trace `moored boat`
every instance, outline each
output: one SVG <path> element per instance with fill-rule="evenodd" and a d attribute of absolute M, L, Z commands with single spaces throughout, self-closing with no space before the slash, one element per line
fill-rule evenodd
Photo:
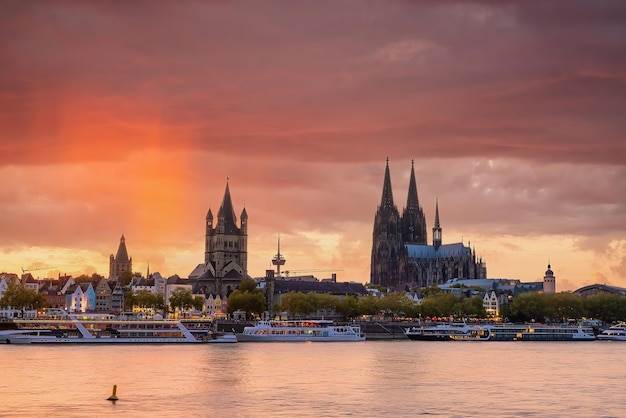
<path fill-rule="evenodd" d="M 497 324 L 493 325 L 483 325 L 482 327 L 489 332 L 486 340 L 493 341 L 592 341 L 596 339 L 592 328 L 588 327 L 567 325 L 524 324 L 523 324 Z"/>
<path fill-rule="evenodd" d="M 626 323 L 622 322 L 612 326 L 598 334 L 596 338 L 599 340 L 626 341 Z"/>
<path fill-rule="evenodd" d="M 147 320 L 124 320 L 116 319 L 111 315 L 80 315 L 66 314 L 59 317 L 52 318 L 25 320 L 15 320 L 16 329 L 0 332 L 0 342 L 10 344 L 78 343 L 118 344 L 123 343 L 141 344 L 148 343 L 237 343 L 235 334 L 216 333 L 205 327 L 188 329 L 180 320 L 155 319 Z"/>
<path fill-rule="evenodd" d="M 410 340 L 427 341 L 449 341 L 462 338 L 465 339 L 476 338 L 476 334 L 477 328 L 463 323 L 449 323 L 445 324 L 441 324 L 409 327 L 405 329 L 405 334 Z"/>
<path fill-rule="evenodd" d="M 260 321 L 254 326 L 245 327 L 242 334 L 237 334 L 237 341 L 242 342 L 349 342 L 364 341 L 366 337 L 361 331 L 360 326 L 350 325 L 335 325 L 331 320 L 299 320 L 295 321 Z"/>

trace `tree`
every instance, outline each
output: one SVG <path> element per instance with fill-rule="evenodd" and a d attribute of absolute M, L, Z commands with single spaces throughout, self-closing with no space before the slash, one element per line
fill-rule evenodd
<path fill-rule="evenodd" d="M 449 316 L 458 311 L 458 304 L 462 304 L 462 298 L 451 293 L 436 292 L 432 292 L 430 297 L 425 298 L 420 306 L 420 310 L 423 315 L 429 317 L 442 317 Z"/>
<path fill-rule="evenodd" d="M 517 322 L 523 322 L 533 320 L 543 321 L 548 313 L 547 305 L 544 296 L 546 294 L 535 292 L 528 292 L 516 296 L 510 307 L 510 319 Z"/>
<path fill-rule="evenodd" d="M 346 319 L 353 319 L 359 315 L 358 306 L 358 300 L 356 296 L 348 296 L 339 302 L 335 308 L 336 312 L 342 315 Z"/>
<path fill-rule="evenodd" d="M 148 290 L 142 289 L 135 292 L 133 296 L 134 301 L 133 305 L 142 308 L 149 308 L 154 307 L 155 302 L 154 298 L 154 294 Z"/>
<path fill-rule="evenodd" d="M 121 286 L 124 287 L 129 285 L 133 277 L 133 273 L 131 271 L 127 270 L 122 272 L 118 280 L 119 280 Z"/>
<path fill-rule="evenodd" d="M 605 322 L 612 322 L 626 319 L 626 297 L 607 293 L 601 293 L 587 297 L 583 303 L 587 316 L 597 318 Z"/>
<path fill-rule="evenodd" d="M 46 306 L 46 300 L 45 295 L 34 290 L 24 287 L 21 283 L 11 282 L 6 289 L 4 294 L 0 300 L 0 306 L 5 307 L 10 307 L 23 312 L 26 310 L 39 309 Z"/>
<path fill-rule="evenodd" d="M 126 295 L 127 304 L 129 308 L 138 307 L 143 309 L 164 310 L 164 300 L 163 295 L 154 293 L 146 289 L 142 289 L 135 292 L 128 291 Z"/>
<path fill-rule="evenodd" d="M 422 292 L 425 297 L 428 297 L 442 294 L 443 292 L 438 286 L 434 284 L 430 286 L 422 289 Z"/>
<path fill-rule="evenodd" d="M 246 316 L 251 315 L 261 315 L 266 309 L 267 303 L 266 299 L 261 290 L 257 288 L 254 280 L 246 279 L 241 282 L 237 289 L 236 289 L 228 296 L 227 303 L 227 310 L 229 314 L 231 314 L 236 311 L 241 310 L 246 312 Z"/>
<path fill-rule="evenodd" d="M 72 279 L 76 282 L 74 283 L 87 283 L 92 281 L 93 279 L 93 277 L 85 274 L 82 274 Z"/>
<path fill-rule="evenodd" d="M 558 319 L 564 321 L 570 318 L 581 318 L 584 314 L 584 309 L 583 300 L 576 294 L 569 292 L 563 292 L 545 296 L 549 305 L 549 316 L 554 319 Z"/>
<path fill-rule="evenodd" d="M 193 307 L 196 311 L 202 312 L 204 310 L 204 306 L 205 300 L 202 296 L 195 296 L 192 303 Z"/>
<path fill-rule="evenodd" d="M 381 312 L 380 304 L 380 300 L 374 296 L 368 295 L 358 300 L 357 306 L 358 312 L 363 315 L 377 315 Z"/>
<path fill-rule="evenodd" d="M 169 298 L 169 304 L 172 311 L 176 311 L 177 309 L 180 311 L 185 311 L 191 309 L 193 306 L 193 295 L 191 289 L 178 288 L 173 291 Z"/>
<path fill-rule="evenodd" d="M 393 292 L 380 299 L 380 308 L 383 312 L 385 316 L 397 317 L 398 315 L 405 316 L 413 310 L 414 302 L 408 298 L 405 292 Z"/>
<path fill-rule="evenodd" d="M 463 316 L 471 316 L 479 318 L 484 318 L 488 316 L 484 307 L 483 300 L 480 296 L 473 296 L 469 299 L 465 299 L 463 306 Z"/>
<path fill-rule="evenodd" d="M 135 296 L 133 291 L 131 290 L 127 290 L 124 295 L 124 309 L 132 311 L 132 310 L 135 305 Z"/>
<path fill-rule="evenodd" d="M 282 309 L 292 315 L 300 314 L 305 316 L 310 314 L 318 310 L 316 306 L 314 305 L 313 298 L 301 292 L 291 292 L 282 296 L 280 305 Z"/>

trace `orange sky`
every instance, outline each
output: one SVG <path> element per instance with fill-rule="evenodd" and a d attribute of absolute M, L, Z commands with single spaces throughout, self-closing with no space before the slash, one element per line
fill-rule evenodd
<path fill-rule="evenodd" d="M 7 0 L 0 7 L 0 271 L 42 268 L 32 272 L 40 278 L 58 272 L 108 274 L 108 260 L 124 232 L 136 272 L 154 271 L 186 277 L 203 258 L 204 218 L 209 207 L 218 210 L 228 176 L 237 216 L 245 205 L 249 218 L 249 274 L 261 277 L 270 266 L 279 233 L 287 270 L 337 270 L 339 280 L 368 282 L 374 213 L 381 197 L 385 160 L 388 155 L 395 201 L 401 211 L 406 199 L 411 159 L 415 159 L 416 180 L 430 238 L 436 197 L 439 204 L 444 243 L 469 242 L 487 263 L 488 276 L 535 281 L 542 277 L 549 259 L 557 278 L 557 290 L 571 290 L 592 282 L 626 286 L 626 53 L 626 4 L 606 1 L 460 1 L 370 2 L 366 1 L 295 3 L 290 1 L 250 2 L 59 2 Z"/>

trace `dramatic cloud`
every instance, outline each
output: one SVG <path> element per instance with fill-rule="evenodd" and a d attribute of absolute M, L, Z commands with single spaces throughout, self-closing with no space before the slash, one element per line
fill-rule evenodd
<path fill-rule="evenodd" d="M 420 200 L 431 228 L 435 198 L 439 198 L 445 241 L 470 241 L 487 262 L 489 276 L 540 279 L 550 259 L 561 291 L 600 280 L 625 287 L 626 133 L 626 5 L 616 1 L 420 1 L 410 2 L 324 1 L 295 4 L 291 1 L 251 2 L 57 2 L 8 0 L 0 6 L 0 270 L 16 271 L 29 266 L 106 273 L 108 260 L 123 232 L 137 268 L 187 275 L 203 257 L 203 223 L 208 208 L 219 208 L 228 176 L 237 214 L 245 207 L 250 217 L 250 275 L 264 275 L 280 232 L 289 269 L 341 270 L 340 279 L 368 282 L 373 217 L 381 194 L 385 157 L 389 157 L 396 204 L 403 208 L 413 158 Z"/>

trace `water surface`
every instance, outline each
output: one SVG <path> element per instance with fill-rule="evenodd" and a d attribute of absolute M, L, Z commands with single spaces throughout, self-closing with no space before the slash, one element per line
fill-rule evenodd
<path fill-rule="evenodd" d="M 84 345 L 0 346 L 0 416 L 118 416 L 135 417 L 139 416 L 312 417 L 352 416 L 357 417 L 408 417 L 425 415 L 431 417 L 515 417 L 520 416 L 617 417 L 626 415 L 626 393 L 624 389 L 626 342 L 462 342 L 369 341 L 357 343 L 245 343 L 226 345 Z M 116 403 L 107 402 L 114 384 L 118 386 Z"/>

